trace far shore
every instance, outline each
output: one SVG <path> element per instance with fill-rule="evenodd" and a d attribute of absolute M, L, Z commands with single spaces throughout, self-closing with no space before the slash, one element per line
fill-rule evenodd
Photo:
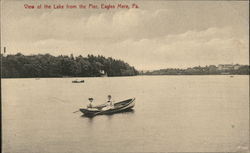
<path fill-rule="evenodd" d="M 117 76 L 101 77 L 94 77 L 96 76 L 90 77 L 80 77 L 82 76 L 76 77 L 19 77 L 3 78 L 3 77 L 0 79 L 39 79 L 37 80 L 42 79 L 49 79 L 66 78 L 76 79 L 93 78 L 108 78 L 125 77 L 130 77 L 147 76 L 246 76 L 249 74 L 178 74 L 176 75 L 172 74 L 174 75 L 169 74 L 165 75 L 156 74 L 154 75 L 143 75 L 127 76 Z"/>

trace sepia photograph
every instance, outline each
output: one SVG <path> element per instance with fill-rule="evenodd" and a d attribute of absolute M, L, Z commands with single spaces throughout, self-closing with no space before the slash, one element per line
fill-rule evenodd
<path fill-rule="evenodd" d="M 249 75 L 250 71 L 249 60 L 249 0 L 71 0 L 1 0 L 0 4 L 1 14 L 0 44 L 1 52 L 1 136 L 3 153 L 131 153 L 139 152 L 146 153 L 163 152 L 226 152 L 249 153 Z"/>

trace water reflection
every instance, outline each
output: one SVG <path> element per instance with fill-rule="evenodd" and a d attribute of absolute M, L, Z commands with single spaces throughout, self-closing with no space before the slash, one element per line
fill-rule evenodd
<path fill-rule="evenodd" d="M 133 109 L 128 109 L 130 110 L 125 110 L 118 112 L 115 113 L 102 115 L 90 116 L 81 115 L 81 118 L 85 120 L 84 122 L 85 122 L 84 126 L 89 130 L 87 131 L 92 131 L 96 128 L 95 125 L 99 125 L 99 123 L 102 123 L 104 125 L 108 126 L 108 127 L 114 124 L 111 123 L 114 121 L 116 114 L 117 116 L 122 115 L 122 117 L 120 116 L 121 119 L 124 119 L 124 117 L 130 114 L 131 115 L 135 113 L 135 110 Z"/>

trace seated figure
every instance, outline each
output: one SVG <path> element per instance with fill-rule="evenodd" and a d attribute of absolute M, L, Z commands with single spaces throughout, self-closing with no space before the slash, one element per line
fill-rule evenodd
<path fill-rule="evenodd" d="M 92 103 L 94 99 L 92 98 L 87 99 L 89 100 L 89 105 L 88 103 L 87 108 L 93 108 L 93 107 Z"/>
<path fill-rule="evenodd" d="M 106 110 L 114 108 L 113 101 L 112 103 L 111 97 L 112 99 L 111 95 L 108 95 L 108 100 L 106 104 L 106 107 L 103 108 L 103 110 Z"/>

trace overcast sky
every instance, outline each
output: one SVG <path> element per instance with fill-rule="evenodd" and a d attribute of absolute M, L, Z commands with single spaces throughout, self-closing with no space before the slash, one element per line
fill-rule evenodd
<path fill-rule="evenodd" d="M 2 17 L 1 26 L 1 39 L 2 46 L 7 46 L 7 54 L 14 54 L 18 52 L 25 54 L 49 53 L 53 55 L 70 55 L 70 54 L 87 56 L 87 54 L 102 55 L 124 60 L 135 67 L 140 70 L 149 70 L 163 68 L 182 68 L 202 65 L 235 63 L 244 64 L 248 64 L 249 58 L 249 18 L 248 13 L 249 9 L 247 1 L 158 1 L 138 1 L 103 1 L 70 0 L 66 1 L 49 0 L 45 1 L 1 0 L 1 13 Z M 84 4 L 88 5 L 90 3 L 100 5 L 100 3 L 116 5 L 119 3 L 131 5 L 135 3 L 141 8 L 135 9 L 114 9 L 110 10 L 100 9 L 25 9 L 23 4 L 31 4 L 35 5 L 42 4 L 60 4 L 64 5 L 69 4 Z"/>

